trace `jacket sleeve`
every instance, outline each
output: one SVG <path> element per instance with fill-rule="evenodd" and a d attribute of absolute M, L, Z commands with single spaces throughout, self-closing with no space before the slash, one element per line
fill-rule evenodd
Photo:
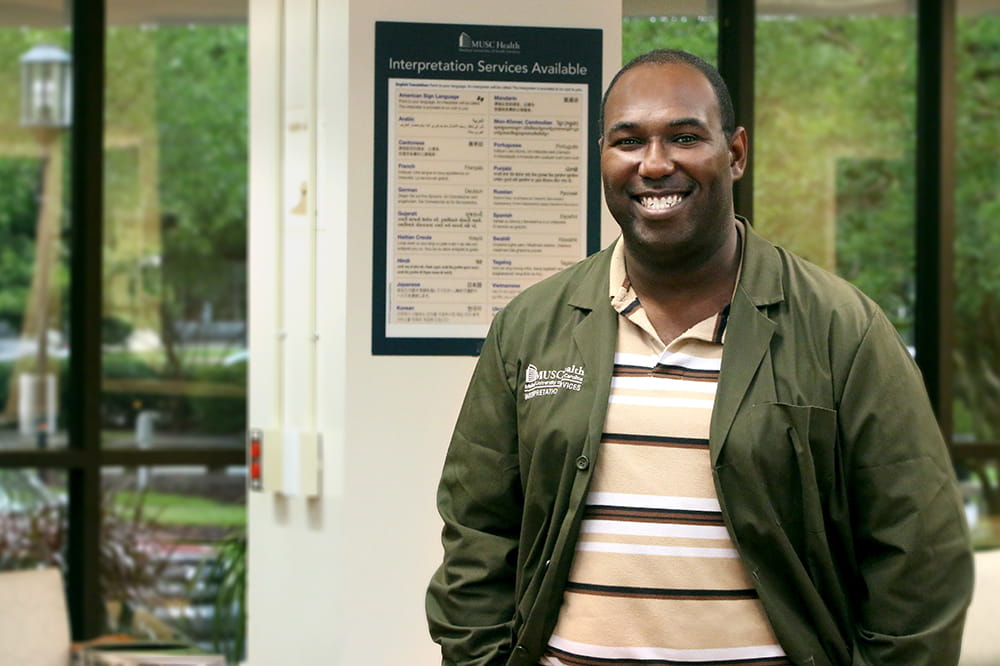
<path fill-rule="evenodd" d="M 447 454 L 437 496 L 439 512 L 443 520 L 442 543 L 444 547 L 444 560 L 431 580 L 426 598 L 426 609 L 431 637 L 441 645 L 444 666 L 497 666 L 505 663 L 510 650 L 515 601 L 515 569 L 523 500 L 518 467 L 515 386 L 508 380 L 499 346 L 502 312 L 494 321 L 469 386 Z"/>
<path fill-rule="evenodd" d="M 841 405 L 841 428 L 853 490 L 852 507 L 856 563 L 859 581 L 853 665 L 948 666 L 958 662 L 965 612 L 971 597 L 973 569 L 969 535 L 953 468 L 917 368 L 888 320 L 878 311 L 868 328 L 849 367 Z"/>

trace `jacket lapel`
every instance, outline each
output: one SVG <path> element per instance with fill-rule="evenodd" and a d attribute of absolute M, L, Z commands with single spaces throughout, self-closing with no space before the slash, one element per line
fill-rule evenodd
<path fill-rule="evenodd" d="M 609 271 L 613 245 L 603 251 L 601 259 L 593 263 L 589 272 L 580 281 L 577 287 L 571 294 L 567 302 L 568 306 L 578 309 L 582 316 L 573 333 L 573 340 L 585 367 L 585 381 L 590 382 L 594 401 L 588 423 L 588 438 L 583 450 L 595 460 L 607 409 L 617 336 L 617 314 L 610 305 L 609 286 Z"/>
<path fill-rule="evenodd" d="M 757 377 L 757 395 L 767 396 L 771 401 L 776 398 L 768 348 L 777 326 L 766 314 L 763 308 L 785 300 L 781 261 L 776 248 L 757 234 L 749 224 L 745 223 L 745 247 L 740 280 L 735 291 L 728 322 L 719 383 L 712 419 L 710 441 L 712 465 L 716 464 L 737 413 L 755 377 Z"/>

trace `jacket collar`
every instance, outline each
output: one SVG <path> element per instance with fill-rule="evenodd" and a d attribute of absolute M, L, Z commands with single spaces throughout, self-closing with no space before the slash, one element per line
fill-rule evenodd
<path fill-rule="evenodd" d="M 612 255 L 615 247 L 621 241 L 620 237 L 616 241 L 595 255 L 583 270 L 585 271 L 576 281 L 575 288 L 571 290 L 567 301 L 570 306 L 589 311 L 599 310 L 605 307 L 610 309 L 609 286 L 609 274 Z"/>
<path fill-rule="evenodd" d="M 742 271 L 737 291 L 742 290 L 751 304 L 756 307 L 771 305 L 784 300 L 784 286 L 782 278 L 781 261 L 777 248 L 758 234 L 746 219 L 738 216 L 744 224 L 745 232 L 745 242 Z"/>

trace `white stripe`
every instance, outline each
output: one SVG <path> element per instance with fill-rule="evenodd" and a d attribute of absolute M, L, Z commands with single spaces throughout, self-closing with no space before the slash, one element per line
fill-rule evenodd
<path fill-rule="evenodd" d="M 611 385 L 612 389 L 624 389 L 654 391 L 678 391 L 702 393 L 715 395 L 717 382 L 694 381 L 690 380 L 660 377 L 617 377 L 612 379 Z"/>
<path fill-rule="evenodd" d="M 620 352 L 616 352 L 614 359 L 614 364 L 650 368 L 654 368 L 659 360 L 659 356 L 654 354 L 653 355 L 643 354 L 633 354 Z"/>
<path fill-rule="evenodd" d="M 721 507 L 717 498 L 697 498 L 602 492 L 590 492 L 587 496 L 587 503 L 591 505 L 647 508 L 658 509 L 671 509 L 697 511 L 708 511 L 721 512 Z"/>
<path fill-rule="evenodd" d="M 664 351 L 663 355 L 636 354 L 620 352 L 615 353 L 614 364 L 652 368 L 659 364 L 682 367 L 688 369 L 715 371 L 721 371 L 721 358 L 710 358 L 698 357 L 679 352 L 672 352 Z"/>
<path fill-rule="evenodd" d="M 664 546 L 587 541 L 579 541 L 576 551 L 599 552 L 616 554 L 639 555 L 647 555 L 667 557 L 702 558 L 715 558 L 734 559 L 739 557 L 738 551 L 732 548 L 704 548 L 698 547 Z"/>
<path fill-rule="evenodd" d="M 643 660 L 672 660 L 696 662 L 701 661 L 717 661 L 749 659 L 784 656 L 784 652 L 779 645 L 765 645 L 729 648 L 677 649 L 661 647 L 614 647 L 589 644 L 569 640 L 553 634 L 548 643 L 553 647 L 578 655 L 605 659 L 620 660 L 636 659 Z"/>
<path fill-rule="evenodd" d="M 657 398 L 637 396 L 621 395 L 611 395 L 609 399 L 609 403 L 627 404 L 644 406 L 713 409 L 714 404 L 714 400 L 683 399 L 677 398 Z"/>
<path fill-rule="evenodd" d="M 721 358 L 708 358 L 691 356 L 691 355 L 679 352 L 669 352 L 665 351 L 658 360 L 660 364 L 672 366 L 677 366 L 689 369 L 721 371 Z"/>
<path fill-rule="evenodd" d="M 714 540 L 721 540 L 730 538 L 725 526 L 684 525 L 668 523 L 664 524 L 641 522 L 608 520 L 586 519 L 581 522 L 581 532 L 595 534 L 607 534 L 658 537 L 671 537 Z"/>

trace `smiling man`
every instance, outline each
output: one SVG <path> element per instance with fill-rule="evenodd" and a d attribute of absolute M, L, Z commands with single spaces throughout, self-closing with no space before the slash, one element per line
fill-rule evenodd
<path fill-rule="evenodd" d="M 601 165 L 606 201 L 623 234 L 612 246 L 522 293 L 495 319 L 470 384 L 448 452 L 438 494 L 445 554 L 426 596 L 429 624 L 447 666 L 663 664 L 955 665 L 973 576 L 968 532 L 949 459 L 915 365 L 880 308 L 850 285 L 762 239 L 733 209 L 732 184 L 742 176 L 747 158 L 747 133 L 735 124 L 729 94 L 714 67 L 683 51 L 655 51 L 633 60 L 616 75 L 602 101 Z"/>

